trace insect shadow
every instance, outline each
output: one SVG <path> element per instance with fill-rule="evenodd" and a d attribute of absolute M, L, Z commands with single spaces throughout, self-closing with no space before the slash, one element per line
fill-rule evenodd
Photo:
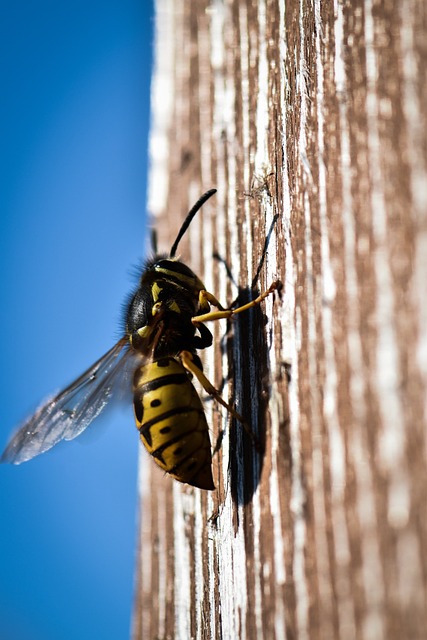
<path fill-rule="evenodd" d="M 268 379 L 269 373 L 266 328 L 266 318 L 262 308 L 258 306 L 234 318 L 232 335 L 227 342 L 227 349 L 232 369 L 231 373 L 234 380 L 234 387 L 238 401 L 238 407 L 255 437 L 255 441 L 233 417 L 230 440 L 229 479 L 232 498 L 237 505 L 249 504 L 260 481 L 265 451 L 266 427 L 268 400 Z M 259 296 L 259 290 L 248 287 L 240 289 L 238 300 L 240 306 Z"/>
<path fill-rule="evenodd" d="M 233 417 L 230 432 L 229 482 L 232 498 L 236 505 L 245 505 L 250 503 L 261 479 L 265 449 L 268 405 L 269 401 L 269 369 L 266 327 L 267 320 L 264 311 L 263 305 L 258 305 L 236 316 L 229 322 L 233 330 L 227 332 L 221 343 L 222 350 L 228 352 L 229 376 L 233 381 L 237 410 L 243 415 L 255 438 L 251 438 L 243 426 Z M 251 286 L 239 288 L 238 297 L 232 306 L 241 306 L 258 297 L 261 292 L 256 284 L 263 266 L 273 229 L 278 219 L 277 214 L 273 220 L 266 238 L 259 264 Z M 235 282 L 228 264 L 216 253 L 213 258 L 222 263 L 231 281 Z"/>

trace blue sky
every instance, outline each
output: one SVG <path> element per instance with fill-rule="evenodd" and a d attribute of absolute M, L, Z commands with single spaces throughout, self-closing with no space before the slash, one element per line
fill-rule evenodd
<path fill-rule="evenodd" d="M 0 176 L 1 398 L 0 445 L 2 449 L 14 429 L 48 395 L 69 383 L 112 346 L 120 334 L 121 305 L 135 282 L 129 274 L 144 254 L 146 243 L 146 191 L 149 96 L 153 34 L 152 1 L 121 0 L 62 3 L 44 0 L 37 2 L 18 2 L 3 3 L 0 22 L 1 126 Z M 0 466 L 0 639 L 14 640 L 120 639 L 128 637 L 134 590 L 134 565 L 136 552 L 137 502 L 136 488 L 138 440 L 130 406 L 116 410 L 77 439 L 19 466 Z"/>

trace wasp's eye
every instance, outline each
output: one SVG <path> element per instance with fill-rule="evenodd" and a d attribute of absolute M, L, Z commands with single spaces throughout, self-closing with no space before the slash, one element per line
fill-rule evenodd
<path fill-rule="evenodd" d="M 134 334 L 136 332 L 147 325 L 152 311 L 152 299 L 149 287 L 141 287 L 135 292 L 128 305 L 126 315 L 126 331 L 128 335 Z"/>

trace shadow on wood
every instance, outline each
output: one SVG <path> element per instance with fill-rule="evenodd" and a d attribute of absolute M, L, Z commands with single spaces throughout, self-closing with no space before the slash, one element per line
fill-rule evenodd
<path fill-rule="evenodd" d="M 260 481 L 265 451 L 266 427 L 266 420 L 269 396 L 268 391 L 269 372 L 265 328 L 265 315 L 262 307 L 258 306 L 233 318 L 233 333 L 228 343 L 229 360 L 233 369 L 234 386 L 237 406 L 253 433 L 258 443 L 258 448 L 243 427 L 233 419 L 230 437 L 229 481 L 233 500 L 237 505 L 250 503 Z M 260 295 L 260 291 L 248 288 L 240 289 L 238 304 L 242 306 Z"/>

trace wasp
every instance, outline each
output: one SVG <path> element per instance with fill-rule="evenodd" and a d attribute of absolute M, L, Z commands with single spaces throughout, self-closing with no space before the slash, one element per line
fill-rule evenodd
<path fill-rule="evenodd" d="M 135 420 L 143 444 L 159 466 L 178 481 L 206 490 L 214 489 L 211 445 L 208 426 L 202 402 L 191 380 L 193 375 L 205 390 L 246 426 L 243 417 L 223 399 L 204 374 L 197 351 L 211 346 L 213 338 L 205 322 L 230 317 L 257 305 L 281 285 L 278 281 L 273 283 L 268 290 L 249 303 L 236 308 L 224 308 L 193 271 L 176 256 L 179 243 L 199 209 L 217 190 L 212 188 L 199 199 L 188 213 L 170 250 L 169 255 L 156 255 L 143 267 L 138 287 L 128 300 L 125 313 L 125 331 L 123 337 L 103 356 L 77 379 L 57 395 L 43 403 L 33 416 L 27 419 L 10 441 L 1 458 L 2 462 L 22 463 L 48 450 L 61 441 L 74 439 L 101 413 L 116 392 L 118 386 L 128 386 L 132 389 Z"/>

